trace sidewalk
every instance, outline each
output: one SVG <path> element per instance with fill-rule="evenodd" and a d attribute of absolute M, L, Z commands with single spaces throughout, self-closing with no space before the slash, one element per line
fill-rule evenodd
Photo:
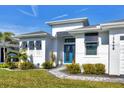
<path fill-rule="evenodd" d="M 70 74 L 68 74 L 60 70 L 64 70 L 66 68 L 63 66 L 61 67 L 60 67 L 48 70 L 48 72 L 49 72 L 59 78 L 64 79 L 68 79 L 81 80 L 94 81 L 108 82 L 113 82 L 124 83 L 124 78 L 118 77 L 112 77 L 106 76 L 92 75 L 93 76 L 89 75 L 82 75 L 84 74 L 80 75 L 72 74 L 74 75 Z"/>

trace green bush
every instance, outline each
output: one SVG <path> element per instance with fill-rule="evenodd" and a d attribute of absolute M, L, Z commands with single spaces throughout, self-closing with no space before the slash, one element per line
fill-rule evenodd
<path fill-rule="evenodd" d="M 83 64 L 84 73 L 87 74 L 95 74 L 99 75 L 100 74 L 104 74 L 105 72 L 105 65 L 103 64 Z"/>
<path fill-rule="evenodd" d="M 76 74 L 81 73 L 80 65 L 78 64 L 68 64 L 67 66 L 66 64 L 67 71 L 71 74 Z"/>
<path fill-rule="evenodd" d="M 8 62 L 6 63 L 0 64 L 0 68 L 7 68 L 12 69 L 17 68 L 14 62 Z"/>
<path fill-rule="evenodd" d="M 18 69 L 19 63 L 20 62 L 15 62 L 16 69 L 17 67 Z"/>
<path fill-rule="evenodd" d="M 18 68 L 24 70 L 30 69 L 34 69 L 35 67 L 33 63 L 29 62 L 21 62 L 18 64 Z"/>
<path fill-rule="evenodd" d="M 87 74 L 95 74 L 96 72 L 95 65 L 93 64 L 83 64 L 84 73 Z"/>
<path fill-rule="evenodd" d="M 13 69 L 17 67 L 16 66 L 14 62 L 8 62 L 4 64 L 7 64 L 9 69 Z"/>
<path fill-rule="evenodd" d="M 4 63 L 1 63 L 0 66 L 0 68 L 8 68 L 8 64 Z"/>
<path fill-rule="evenodd" d="M 105 74 L 105 65 L 103 64 L 95 64 L 96 72 L 96 74 Z"/>
<path fill-rule="evenodd" d="M 42 65 L 44 69 L 49 69 L 53 68 L 53 62 L 49 61 L 47 61 L 42 64 Z"/>

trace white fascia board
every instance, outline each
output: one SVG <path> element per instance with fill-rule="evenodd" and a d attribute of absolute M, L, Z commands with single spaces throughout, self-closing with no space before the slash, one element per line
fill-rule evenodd
<path fill-rule="evenodd" d="M 70 31 L 70 32 L 68 33 L 73 34 L 86 33 L 90 32 L 88 33 L 93 32 L 102 32 L 102 30 L 100 26 L 95 26 L 97 27 L 88 28 L 76 29 L 78 30 L 75 29 Z"/>
<path fill-rule="evenodd" d="M 75 22 L 79 22 L 88 20 L 88 18 L 86 17 L 82 17 L 84 18 L 77 18 L 64 20 L 54 21 L 46 22 L 46 24 L 50 25 L 54 25 L 67 23 L 69 23 L 73 22 L 71 23 Z"/>
<path fill-rule="evenodd" d="M 93 30 L 84 30 L 72 31 L 68 32 L 71 34 L 77 34 L 86 33 L 90 33 L 99 32 L 103 32 L 99 29 L 95 29 Z"/>
<path fill-rule="evenodd" d="M 101 27 L 104 28 L 102 27 L 109 28 L 120 27 L 124 27 L 124 22 L 114 22 L 116 23 L 112 23 L 100 24 Z"/>
<path fill-rule="evenodd" d="M 46 36 L 47 34 L 48 33 L 43 33 L 41 34 L 31 34 L 33 35 L 29 34 L 30 35 L 26 34 L 28 35 L 22 35 L 16 36 L 16 38 L 25 37 L 38 36 Z"/>

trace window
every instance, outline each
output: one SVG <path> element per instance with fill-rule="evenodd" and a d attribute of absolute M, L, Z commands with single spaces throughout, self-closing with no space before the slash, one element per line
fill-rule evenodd
<path fill-rule="evenodd" d="M 75 42 L 75 38 L 67 38 L 67 40 L 66 38 L 64 42 L 67 43 L 71 43 Z"/>
<path fill-rule="evenodd" d="M 34 41 L 29 41 L 29 48 L 30 50 L 34 50 Z"/>
<path fill-rule="evenodd" d="M 98 41 L 98 33 L 86 33 L 85 36 L 85 43 L 86 51 L 86 55 L 97 55 L 97 51 Z"/>
<path fill-rule="evenodd" d="M 86 33 L 85 36 L 85 42 L 88 42 L 86 43 L 91 42 L 98 42 L 98 33 Z"/>
<path fill-rule="evenodd" d="M 86 43 L 86 55 L 97 55 L 97 43 Z"/>
<path fill-rule="evenodd" d="M 124 36 L 120 36 L 120 40 L 124 40 Z"/>
<path fill-rule="evenodd" d="M 35 44 L 36 48 L 36 50 L 41 50 L 41 40 L 37 40 Z"/>
<path fill-rule="evenodd" d="M 22 49 L 26 49 L 27 47 L 27 42 L 25 41 L 23 41 L 21 47 Z"/>

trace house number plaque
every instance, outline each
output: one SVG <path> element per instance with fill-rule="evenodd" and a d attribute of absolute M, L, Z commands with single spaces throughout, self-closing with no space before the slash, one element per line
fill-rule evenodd
<path fill-rule="evenodd" d="M 115 39 L 113 35 L 113 37 L 112 48 L 114 51 L 115 49 Z"/>

